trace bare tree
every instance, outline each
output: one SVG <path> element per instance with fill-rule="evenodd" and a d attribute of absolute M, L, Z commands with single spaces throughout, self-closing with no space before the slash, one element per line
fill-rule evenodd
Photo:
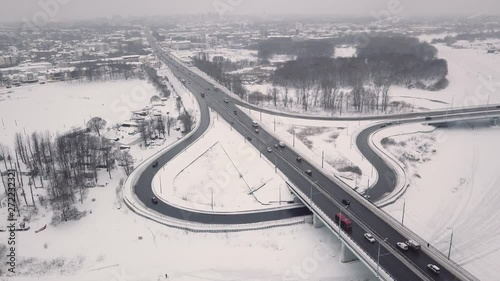
<path fill-rule="evenodd" d="M 151 137 L 151 129 L 150 122 L 148 121 L 142 121 L 138 123 L 138 130 L 142 139 L 144 143 L 144 146 L 147 147 L 149 138 Z"/>
<path fill-rule="evenodd" d="M 128 151 L 123 151 L 118 154 L 118 159 L 120 166 L 122 166 L 127 176 L 132 172 L 133 168 L 134 159 L 133 158 Z"/>
<path fill-rule="evenodd" d="M 100 136 L 100 133 L 102 129 L 104 129 L 107 123 L 105 120 L 100 117 L 94 117 L 87 122 L 87 127 L 91 130 L 95 132 Z"/>
<path fill-rule="evenodd" d="M 172 117 L 167 116 L 166 123 L 168 136 L 170 136 L 171 127 L 176 123 L 176 119 Z"/>
<path fill-rule="evenodd" d="M 194 123 L 194 118 L 189 112 L 185 110 L 178 118 L 182 123 L 184 127 L 185 132 L 187 133 L 191 131 Z"/>

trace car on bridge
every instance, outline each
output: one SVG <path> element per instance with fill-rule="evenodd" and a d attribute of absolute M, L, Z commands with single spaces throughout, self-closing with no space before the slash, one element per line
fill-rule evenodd
<path fill-rule="evenodd" d="M 350 201 L 345 199 L 342 199 L 342 204 L 347 207 L 350 206 Z"/>
<path fill-rule="evenodd" d="M 417 242 L 411 239 L 407 241 L 406 240 L 406 244 L 411 248 L 414 250 L 418 250 L 421 249 L 421 245 Z"/>
<path fill-rule="evenodd" d="M 396 243 L 399 248 L 405 251 L 408 250 L 408 245 L 406 243 L 402 242 L 398 242 Z"/>
<path fill-rule="evenodd" d="M 351 231 L 352 229 L 352 224 L 350 220 L 344 215 L 340 213 L 336 213 L 334 219 L 336 224 L 340 224 L 341 228 L 345 230 L 346 231 Z"/>
<path fill-rule="evenodd" d="M 430 270 L 436 274 L 439 274 L 440 272 L 440 268 L 437 266 L 433 264 L 428 264 L 427 266 L 429 270 Z"/>
<path fill-rule="evenodd" d="M 365 233 L 364 236 L 370 243 L 374 243 L 375 242 L 375 238 L 369 233 Z"/>

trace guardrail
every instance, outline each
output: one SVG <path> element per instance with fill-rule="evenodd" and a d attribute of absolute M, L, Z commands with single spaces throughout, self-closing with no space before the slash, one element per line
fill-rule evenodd
<path fill-rule="evenodd" d="M 369 209 L 388 224 L 394 225 L 395 229 L 405 236 L 414 238 L 420 243 L 424 244 L 422 239 L 406 227 L 402 226 L 393 218 L 378 208 L 375 208 L 372 204 L 368 204 L 365 200 L 359 200 L 359 202 Z M 431 251 L 430 247 L 422 247 L 422 251 L 435 259 L 440 261 L 442 266 L 443 266 L 456 275 L 464 277 L 470 280 L 479 280 L 473 276 L 457 264 L 452 261 L 441 259 L 444 255 L 435 249 L 435 248 Z M 337 184 L 353 197 L 360 195 L 342 182 L 335 178 L 323 173 L 314 162 L 308 163 L 313 166 L 325 176 Z M 201 76 L 205 77 L 215 85 L 219 85 L 219 88 L 227 94 L 234 95 L 228 89 L 221 85 L 210 77 L 199 70 Z M 454 108 L 452 110 L 446 109 L 438 111 L 431 111 L 426 113 L 452 112 L 467 109 L 478 108 L 474 106 L 468 106 L 470 107 Z M 397 114 L 395 115 L 387 115 L 387 119 L 401 117 L 402 114 Z M 307 115 L 297 115 L 289 114 L 292 118 L 292 115 L 298 118 L 311 117 Z M 180 64 L 185 65 L 172 54 L 169 55 L 180 63 Z M 481 108 L 493 108 L 497 105 L 489 105 Z M 254 110 L 259 107 L 251 106 Z M 453 266 L 448 266 L 449 263 Z M 245 102 L 244 104 L 250 105 Z M 183 67 L 187 68 L 189 67 L 185 66 Z M 353 117 L 348 117 L 354 119 Z"/>

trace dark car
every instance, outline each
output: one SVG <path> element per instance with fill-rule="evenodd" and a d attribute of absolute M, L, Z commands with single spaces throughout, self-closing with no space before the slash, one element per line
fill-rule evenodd
<path fill-rule="evenodd" d="M 158 161 L 155 161 L 152 165 L 153 169 L 154 168 L 158 166 Z"/>
<path fill-rule="evenodd" d="M 310 170 L 306 170 L 305 172 L 308 176 L 312 176 L 312 171 Z"/>
<path fill-rule="evenodd" d="M 153 204 L 158 204 L 158 199 L 156 197 L 152 197 L 151 201 L 152 201 Z"/>
<path fill-rule="evenodd" d="M 252 139 L 252 137 L 250 136 L 245 137 L 247 138 L 247 140 L 251 141 Z"/>
<path fill-rule="evenodd" d="M 300 156 L 296 158 L 297 163 L 298 162 L 302 162 L 302 156 L 301 158 Z"/>
<path fill-rule="evenodd" d="M 236 116 L 237 114 L 237 110 L 235 110 L 233 111 Z"/>
<path fill-rule="evenodd" d="M 342 204 L 348 207 L 349 205 L 350 207 L 350 201 L 345 199 L 342 199 Z"/>
<path fill-rule="evenodd" d="M 205 95 L 204 93 L 203 93 L 201 93 L 201 97 L 203 97 L 204 99 Z"/>
<path fill-rule="evenodd" d="M 426 121 L 432 120 L 432 118 L 428 116 L 426 117 L 425 118 Z"/>

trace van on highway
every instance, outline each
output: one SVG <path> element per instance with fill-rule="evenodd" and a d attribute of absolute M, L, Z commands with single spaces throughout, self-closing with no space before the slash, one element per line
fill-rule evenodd
<path fill-rule="evenodd" d="M 415 250 L 419 250 L 421 247 L 421 245 L 415 241 L 411 239 L 407 241 L 406 240 L 406 244 L 411 248 Z"/>

